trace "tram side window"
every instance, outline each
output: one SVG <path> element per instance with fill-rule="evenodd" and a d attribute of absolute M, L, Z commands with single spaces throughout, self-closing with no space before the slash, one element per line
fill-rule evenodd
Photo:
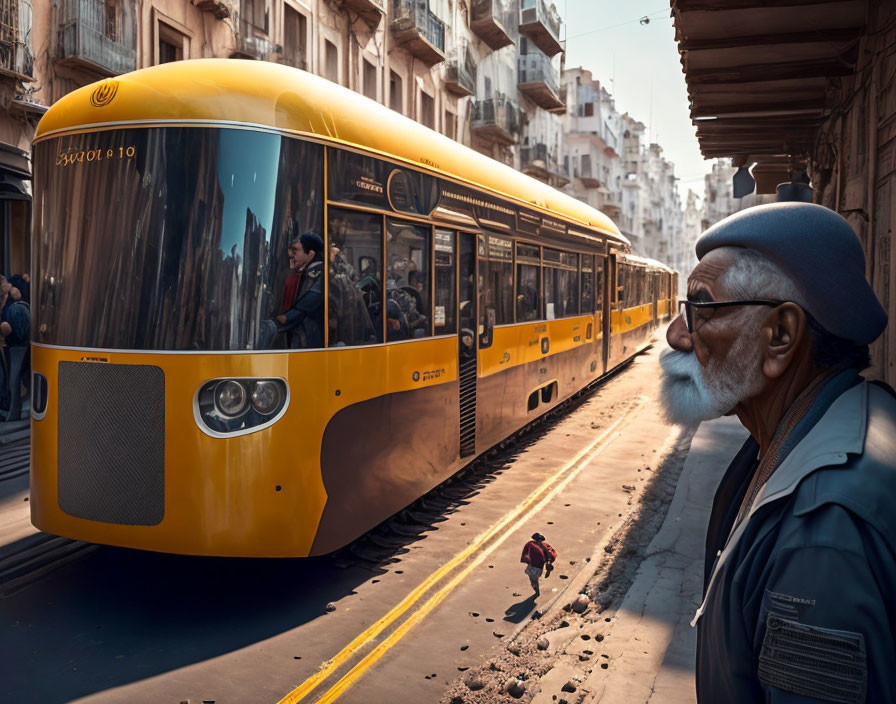
<path fill-rule="evenodd" d="M 518 244 L 516 253 L 517 265 L 516 318 L 518 323 L 540 319 L 540 249 L 536 246 Z"/>
<path fill-rule="evenodd" d="M 561 253 L 561 260 L 563 267 L 560 273 L 560 289 L 564 306 L 564 317 L 579 315 L 580 308 L 579 255 L 574 253 Z"/>
<path fill-rule="evenodd" d="M 452 334 L 456 332 L 456 288 L 455 283 L 456 261 L 456 233 L 449 230 L 436 229 L 434 245 L 435 277 L 435 295 L 433 320 L 434 324 L 434 335 Z"/>
<path fill-rule="evenodd" d="M 625 264 L 619 263 L 617 267 L 617 309 L 622 310 L 625 306 L 627 302 L 627 298 L 630 294 L 629 289 L 629 267 Z"/>
<path fill-rule="evenodd" d="M 580 312 L 583 314 L 591 314 L 594 309 L 594 286 L 593 255 L 581 255 L 581 308 Z"/>
<path fill-rule="evenodd" d="M 387 223 L 387 234 L 386 253 L 388 265 L 386 286 L 387 324 L 387 341 L 391 341 L 427 337 L 432 334 L 430 302 L 430 250 L 431 228 L 404 221 L 389 219 Z"/>
<path fill-rule="evenodd" d="M 577 261 L 578 255 L 545 248 L 543 257 L 544 261 L 544 286 L 545 318 L 549 320 L 577 315 L 579 302 L 578 291 L 578 268 Z"/>
<path fill-rule="evenodd" d="M 596 303 L 595 310 L 598 312 L 602 312 L 603 308 L 604 286 L 605 264 L 606 260 L 602 257 L 597 257 L 595 275 L 595 280 L 594 284 L 596 293 Z"/>
<path fill-rule="evenodd" d="M 494 311 L 494 325 L 513 323 L 513 279 L 512 240 L 488 234 L 480 237 L 479 277 L 481 302 L 479 307 L 480 315 L 480 325 L 483 330 L 487 328 L 488 310 Z"/>
<path fill-rule="evenodd" d="M 329 256 L 328 279 L 329 319 L 329 346 L 361 345 L 382 342 L 382 283 L 381 276 L 382 246 L 382 216 L 345 210 L 331 207 L 328 212 Z"/>

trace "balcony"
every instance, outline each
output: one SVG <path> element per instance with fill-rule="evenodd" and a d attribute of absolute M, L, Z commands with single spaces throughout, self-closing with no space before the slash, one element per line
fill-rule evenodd
<path fill-rule="evenodd" d="M 471 121 L 471 133 L 477 137 L 507 146 L 514 144 L 519 130 L 518 109 L 516 105 L 504 97 L 499 97 L 473 103 Z"/>
<path fill-rule="evenodd" d="M 519 91 L 545 110 L 557 114 L 566 113 L 566 106 L 560 98 L 560 89 L 557 71 L 550 58 L 534 47 L 530 47 L 530 53 L 518 56 L 519 82 L 518 87 Z"/>
<path fill-rule="evenodd" d="M 357 13 L 360 17 L 371 29 L 375 29 L 379 24 L 382 17 L 385 13 L 385 0 L 343 0 L 342 7 L 349 9 Z"/>
<path fill-rule="evenodd" d="M 211 13 L 218 19 L 224 19 L 233 15 L 235 11 L 235 0 L 192 0 L 192 4 L 202 11 Z"/>
<path fill-rule="evenodd" d="M 30 47 L 25 40 L 31 35 L 32 17 L 32 10 L 30 0 L 0 0 L 0 73 L 22 81 L 33 81 L 33 55 Z"/>
<path fill-rule="evenodd" d="M 516 20 L 512 0 L 472 0 L 471 28 L 493 51 L 515 43 L 510 31 Z"/>
<path fill-rule="evenodd" d="M 300 48 L 292 48 L 273 46 L 274 49 L 282 49 L 279 51 L 273 51 L 268 54 L 267 60 L 304 70 L 307 70 L 307 58 L 304 49 Z"/>
<path fill-rule="evenodd" d="M 298 59 L 298 56 L 286 56 L 282 46 L 273 43 L 263 36 L 257 35 L 252 25 L 245 22 L 240 22 L 238 31 L 234 34 L 234 47 L 229 57 L 259 60 L 266 60 L 295 66 L 299 64 L 292 63 L 291 59 Z"/>
<path fill-rule="evenodd" d="M 448 91 L 461 97 L 469 96 L 475 93 L 476 88 L 477 74 L 476 63 L 467 45 L 463 47 L 450 57 L 446 65 L 445 86 Z"/>
<path fill-rule="evenodd" d="M 526 174 L 551 185 L 564 185 L 569 181 L 562 173 L 559 162 L 554 154 L 550 152 L 547 145 L 542 143 L 520 147 L 521 171 Z"/>
<path fill-rule="evenodd" d="M 430 9 L 429 0 L 393 0 L 393 17 L 391 27 L 396 43 L 417 58 L 430 67 L 445 60 L 445 24 Z"/>
<path fill-rule="evenodd" d="M 60 63 L 76 66 L 107 75 L 116 75 L 136 70 L 136 17 L 133 3 L 120 3 L 114 16 L 108 15 L 104 0 L 63 0 L 59 9 L 60 27 L 58 50 Z"/>
<path fill-rule="evenodd" d="M 519 29 L 531 39 L 547 56 L 552 57 L 564 49 L 559 40 L 561 22 L 559 16 L 547 6 L 545 0 L 522 0 L 521 5 Z"/>
<path fill-rule="evenodd" d="M 597 176 L 597 167 L 593 166 L 590 153 L 581 156 L 581 166 L 577 176 L 580 180 L 583 186 L 587 188 L 597 188 L 601 186 L 600 181 Z"/>

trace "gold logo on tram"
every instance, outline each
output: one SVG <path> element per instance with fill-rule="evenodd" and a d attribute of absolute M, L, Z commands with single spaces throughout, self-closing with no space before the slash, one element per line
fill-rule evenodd
<path fill-rule="evenodd" d="M 106 80 L 91 93 L 90 102 L 95 107 L 103 107 L 107 105 L 112 101 L 116 94 L 118 89 L 118 82 L 113 80 Z"/>

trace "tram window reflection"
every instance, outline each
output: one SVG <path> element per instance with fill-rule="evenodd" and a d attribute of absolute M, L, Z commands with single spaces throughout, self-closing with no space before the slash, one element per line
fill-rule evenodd
<path fill-rule="evenodd" d="M 332 208 L 328 210 L 329 251 L 328 256 L 328 329 L 330 346 L 352 346 L 382 342 L 382 287 L 380 263 L 382 259 L 382 217 L 378 215 Z"/>
<path fill-rule="evenodd" d="M 456 234 L 449 230 L 436 229 L 434 246 L 435 276 L 435 295 L 433 320 L 434 324 L 434 335 L 448 334 L 456 333 L 456 288 L 455 284 L 456 244 Z"/>
<path fill-rule="evenodd" d="M 580 312 L 583 314 L 591 314 L 594 309 L 594 286 L 593 255 L 581 255 L 581 308 Z"/>
<path fill-rule="evenodd" d="M 386 253 L 388 266 L 386 285 L 387 311 L 387 341 L 427 337 L 431 335 L 430 286 L 430 228 L 390 218 L 387 222 Z"/>
<path fill-rule="evenodd" d="M 481 302 L 479 312 L 481 329 L 485 329 L 489 309 L 494 312 L 494 324 L 499 325 L 513 323 L 513 285 L 512 240 L 488 234 L 487 237 L 480 236 L 479 278 Z"/>
<path fill-rule="evenodd" d="M 322 231 L 323 147 L 298 140 L 250 130 L 186 127 L 151 127 L 66 135 L 35 145 L 35 168 L 43 175 L 45 195 L 39 203 L 43 235 L 36 244 L 34 267 L 47 283 L 34 307 L 42 324 L 35 334 L 39 341 L 58 345 L 154 350 L 249 350 L 276 342 L 263 334 L 273 318 L 281 313 L 285 281 L 290 274 L 287 251 L 291 236 Z M 122 155 L 92 162 L 88 170 L 57 166 L 57 154 L 81 152 Z"/>
<path fill-rule="evenodd" d="M 517 322 L 522 322 L 538 320 L 540 316 L 540 249 L 536 246 L 517 244 L 517 267 L 516 316 Z"/>
<path fill-rule="evenodd" d="M 544 265 L 544 286 L 545 318 L 549 320 L 567 317 L 578 314 L 579 299 L 578 294 L 578 255 L 545 248 L 543 253 Z"/>
<path fill-rule="evenodd" d="M 604 284 L 605 266 L 606 258 L 598 256 L 596 260 L 595 280 L 594 285 L 596 294 L 595 311 L 599 312 L 603 312 Z"/>

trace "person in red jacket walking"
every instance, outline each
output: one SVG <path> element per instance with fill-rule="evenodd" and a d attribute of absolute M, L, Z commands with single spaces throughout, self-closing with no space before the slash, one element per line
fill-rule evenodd
<path fill-rule="evenodd" d="M 532 539 L 524 546 L 521 557 L 521 562 L 527 565 L 525 572 L 529 579 L 536 597 L 540 595 L 539 580 L 544 570 L 548 576 L 553 567 L 552 563 L 556 560 L 557 554 L 553 547 L 545 541 L 545 536 L 537 532 L 532 535 Z"/>

